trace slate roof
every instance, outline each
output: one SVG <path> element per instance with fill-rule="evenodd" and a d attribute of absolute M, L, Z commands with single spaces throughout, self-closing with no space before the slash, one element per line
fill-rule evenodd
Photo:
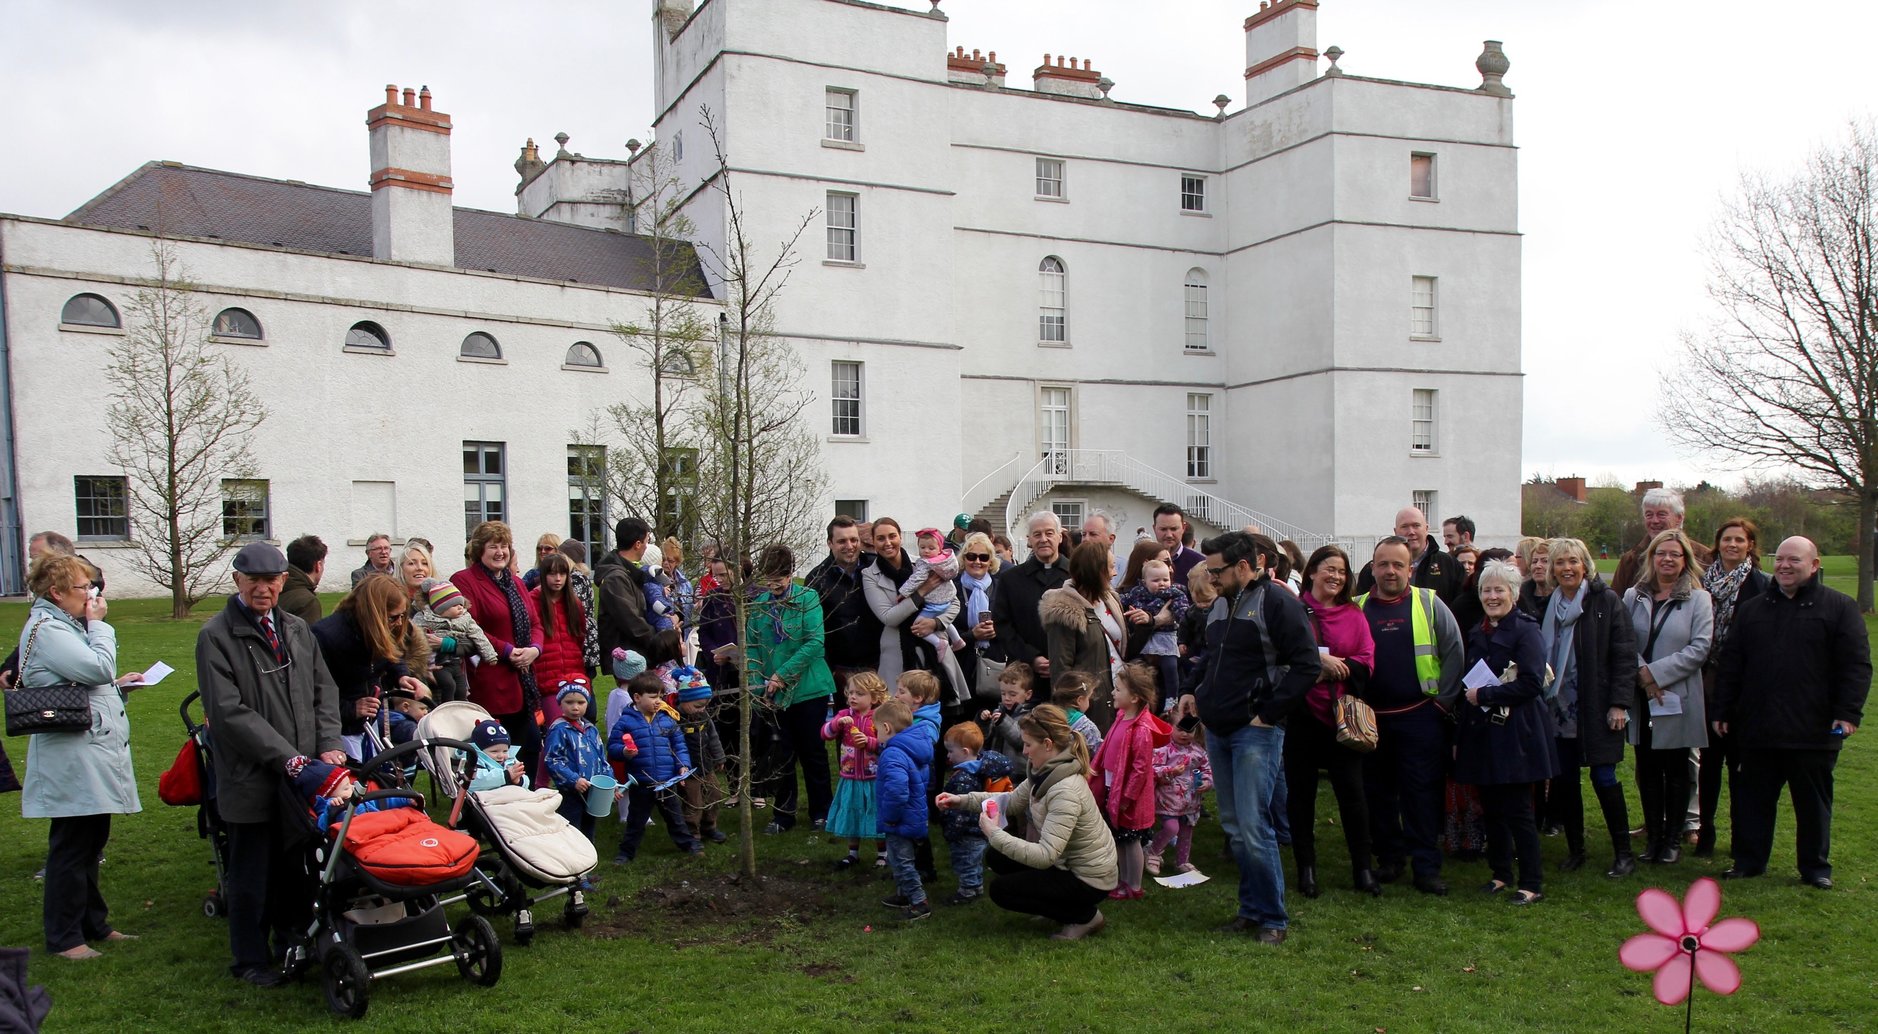
<path fill-rule="evenodd" d="M 66 222 L 107 228 L 132 229 L 329 254 L 372 257 L 371 194 L 152 161 L 70 214 Z M 635 290 L 650 290 L 650 240 L 626 233 L 458 207 L 454 211 L 455 266 L 462 269 Z M 682 260 L 695 264 L 696 256 L 687 245 Z"/>

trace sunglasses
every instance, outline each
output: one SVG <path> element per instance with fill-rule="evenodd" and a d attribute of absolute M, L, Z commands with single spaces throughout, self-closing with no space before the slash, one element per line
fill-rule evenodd
<path fill-rule="evenodd" d="M 988 562 L 992 559 L 991 555 L 982 553 L 965 553 L 962 558 L 969 562 Z"/>

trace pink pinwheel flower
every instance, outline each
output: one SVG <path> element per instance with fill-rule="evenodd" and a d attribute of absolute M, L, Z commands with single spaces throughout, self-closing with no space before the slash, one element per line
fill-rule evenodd
<path fill-rule="evenodd" d="M 1630 937 L 1620 949 L 1620 962 L 1635 972 L 1655 972 L 1652 989 L 1658 1001 L 1668 1006 L 1682 1003 L 1691 992 L 1697 976 L 1710 991 L 1723 995 L 1733 994 L 1742 984 L 1739 969 L 1726 953 L 1743 950 L 1754 944 L 1761 934 L 1758 925 L 1750 919 L 1732 918 L 1713 923 L 1721 901 L 1719 885 L 1706 876 L 1692 883 L 1681 906 L 1670 893 L 1656 888 L 1646 889 L 1637 898 L 1637 911 L 1653 932 Z"/>

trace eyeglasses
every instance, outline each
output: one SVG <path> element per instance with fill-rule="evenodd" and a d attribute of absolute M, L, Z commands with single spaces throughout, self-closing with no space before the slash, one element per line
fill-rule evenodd
<path fill-rule="evenodd" d="M 1226 564 L 1218 567 L 1208 566 L 1205 568 L 1208 574 L 1214 577 L 1218 577 L 1236 565 L 1230 564 Z"/>
<path fill-rule="evenodd" d="M 1662 551 L 1660 550 L 1653 553 L 1653 557 L 1659 559 L 1684 559 L 1684 554 L 1681 550 L 1671 551 Z"/>
<path fill-rule="evenodd" d="M 964 553 L 963 560 L 970 562 L 988 562 L 992 559 L 991 555 L 982 553 Z"/>

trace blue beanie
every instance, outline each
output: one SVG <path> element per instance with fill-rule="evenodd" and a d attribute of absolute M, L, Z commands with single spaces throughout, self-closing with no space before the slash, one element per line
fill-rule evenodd
<path fill-rule="evenodd" d="M 678 688 L 677 698 L 679 703 L 709 700 L 713 695 L 713 690 L 701 671 L 694 667 L 686 666 L 673 669 L 672 676 L 675 684 Z"/>
<path fill-rule="evenodd" d="M 593 705 L 593 696 L 585 676 L 575 676 L 568 679 L 562 680 L 559 684 L 555 699 L 558 703 L 570 693 L 576 693 L 584 697 L 590 709 Z"/>
<path fill-rule="evenodd" d="M 494 719 L 485 719 L 478 722 L 471 734 L 471 742 L 476 746 L 485 750 L 498 743 L 507 745 L 511 743 L 511 737 L 505 728 Z"/>

